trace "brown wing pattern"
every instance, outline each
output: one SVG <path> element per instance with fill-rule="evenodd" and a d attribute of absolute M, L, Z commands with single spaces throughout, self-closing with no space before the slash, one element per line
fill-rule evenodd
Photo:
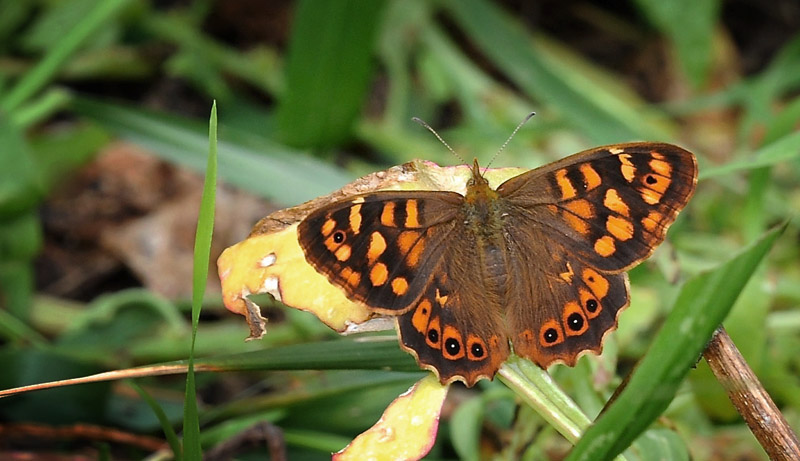
<path fill-rule="evenodd" d="M 480 378 L 492 378 L 509 354 L 507 330 L 502 314 L 503 310 L 502 300 L 493 289 L 493 281 L 488 273 L 485 258 L 476 248 L 475 234 L 466 229 L 460 228 L 453 232 L 451 243 L 459 242 L 448 246 L 434 276 L 412 309 L 397 318 L 397 322 L 403 347 L 414 354 L 421 365 L 436 372 L 443 383 L 460 380 L 471 386 Z"/>
<path fill-rule="evenodd" d="M 697 168 L 693 154 L 670 144 L 634 143 L 592 149 L 513 178 L 500 186 L 497 191 L 505 199 L 509 217 L 505 226 L 510 254 L 509 272 L 526 274 L 510 280 L 507 316 L 510 337 L 516 353 L 532 360 L 544 368 L 555 361 L 573 365 L 583 351 L 601 352 L 604 335 L 616 328 L 618 315 L 629 303 L 627 275 L 623 272 L 648 257 L 665 236 L 667 229 L 692 195 L 696 182 Z"/>
<path fill-rule="evenodd" d="M 349 298 L 363 303 L 377 312 L 395 314 L 407 310 L 423 291 L 442 256 L 446 241 L 455 224 L 453 220 L 464 197 L 454 192 L 383 192 L 358 196 L 315 210 L 298 225 L 299 241 L 307 260 L 333 283 L 343 289 Z"/>
<path fill-rule="evenodd" d="M 568 251 L 587 264 L 605 271 L 620 272 L 630 268 L 649 256 L 658 244 L 662 242 L 669 226 L 694 192 L 697 174 L 696 162 L 693 154 L 675 145 L 652 143 L 631 143 L 597 148 L 577 154 L 510 179 L 498 188 L 498 192 L 516 209 L 525 210 L 528 217 L 555 239 L 563 241 Z"/>
<path fill-rule="evenodd" d="M 573 367 L 578 357 L 585 351 L 600 353 L 605 335 L 616 328 L 618 315 L 629 303 L 627 274 L 604 272 L 591 267 L 577 259 L 573 258 L 561 242 L 551 240 L 548 235 L 537 232 L 535 226 L 524 229 L 516 229 L 511 235 L 509 246 L 513 255 L 510 259 L 509 272 L 523 275 L 512 279 L 513 284 L 509 286 L 509 297 L 506 308 L 506 315 L 510 338 L 516 354 L 529 359 L 544 368 L 555 362 L 561 362 Z"/>
<path fill-rule="evenodd" d="M 471 387 L 479 378 L 492 377 L 510 352 L 509 341 L 515 352 L 544 367 L 558 361 L 572 366 L 583 351 L 600 352 L 605 334 L 616 328 L 618 314 L 629 304 L 627 270 L 644 260 L 665 237 L 666 231 L 694 192 L 697 175 L 696 161 L 692 153 L 671 144 L 635 143 L 595 148 L 512 178 L 492 193 L 475 164 L 467 198 L 456 193 L 420 191 L 382 192 L 357 196 L 316 210 L 298 225 L 299 240 L 308 261 L 351 298 L 378 312 L 395 315 L 403 347 L 414 354 L 421 365 L 437 372 L 442 382 L 461 380 Z M 484 225 L 475 218 L 486 215 Z"/>

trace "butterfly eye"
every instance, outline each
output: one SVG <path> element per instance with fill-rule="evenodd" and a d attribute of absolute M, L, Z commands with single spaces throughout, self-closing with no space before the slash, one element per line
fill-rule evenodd
<path fill-rule="evenodd" d="M 476 358 L 482 358 L 484 355 L 484 350 L 482 345 L 477 343 L 473 343 L 471 346 L 471 355 Z"/>
<path fill-rule="evenodd" d="M 598 306 L 598 302 L 594 299 L 590 299 L 586 301 L 586 308 L 588 312 L 593 313 L 597 310 Z"/>
<path fill-rule="evenodd" d="M 333 234 L 333 239 L 334 243 L 341 244 L 345 239 L 346 235 L 344 231 L 338 230 Z"/>

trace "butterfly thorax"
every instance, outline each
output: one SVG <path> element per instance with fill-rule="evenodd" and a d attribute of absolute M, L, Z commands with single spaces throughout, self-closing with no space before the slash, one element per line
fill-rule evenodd
<path fill-rule="evenodd" d="M 465 224 L 477 234 L 487 238 L 494 236 L 502 237 L 502 211 L 500 210 L 501 202 L 499 193 L 490 187 L 487 179 L 482 176 L 476 158 L 472 171 L 472 177 L 467 181 L 464 203 Z"/>

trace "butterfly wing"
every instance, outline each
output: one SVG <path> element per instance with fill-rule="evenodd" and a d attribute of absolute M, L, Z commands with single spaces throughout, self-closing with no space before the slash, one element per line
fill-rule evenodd
<path fill-rule="evenodd" d="M 629 303 L 627 273 L 612 273 L 601 271 L 574 257 L 563 244 L 547 235 L 537 232 L 535 228 L 513 232 L 512 254 L 546 256 L 535 263 L 524 257 L 510 258 L 510 272 L 523 275 L 514 278 L 506 308 L 507 324 L 516 355 L 528 358 L 544 368 L 555 362 L 561 362 L 573 367 L 579 355 L 585 351 L 601 352 L 605 335 L 616 328 L 618 315 Z"/>
<path fill-rule="evenodd" d="M 627 277 L 624 272 L 648 257 L 664 239 L 667 229 L 695 191 L 697 168 L 693 154 L 676 146 L 656 143 L 632 143 L 598 148 L 583 152 L 508 180 L 497 189 L 508 207 L 508 217 L 505 229 L 510 254 L 510 272 L 518 271 L 526 276 L 513 278 L 507 309 L 510 336 L 516 353 L 532 360 L 544 368 L 557 360 L 572 365 L 584 350 L 601 351 L 604 335 L 615 328 L 618 314 L 629 302 Z M 543 258 L 532 262 L 531 257 Z"/>
<path fill-rule="evenodd" d="M 512 178 L 501 185 L 497 191 L 513 208 L 527 210 L 526 215 L 535 220 L 544 232 L 568 244 L 569 251 L 578 258 L 603 271 L 620 272 L 629 269 L 648 257 L 665 236 L 667 229 L 691 197 L 696 186 L 697 164 L 693 154 L 677 146 L 660 143 L 630 143 L 591 149 Z"/>
<path fill-rule="evenodd" d="M 502 301 L 493 287 L 488 261 L 491 256 L 480 252 L 475 233 L 464 227 L 456 227 L 451 237 L 454 244 L 448 245 L 434 276 L 412 309 L 397 318 L 403 348 L 413 353 L 422 367 L 435 371 L 444 384 L 458 379 L 470 387 L 481 378 L 492 378 L 510 352 L 503 313 Z"/>
<path fill-rule="evenodd" d="M 426 288 L 434 270 L 441 261 L 445 243 L 455 226 L 455 217 L 464 198 L 457 193 L 432 191 L 392 192 L 387 191 L 357 196 L 317 209 L 304 219 L 298 226 L 299 241 L 307 260 L 334 284 L 342 288 L 350 299 L 360 302 L 377 312 L 396 315 L 409 309 Z"/>
<path fill-rule="evenodd" d="M 509 353 L 500 300 L 489 292 L 480 257 L 476 249 L 475 234 L 463 226 L 463 195 L 447 192 L 407 192 L 403 191 L 362 195 L 318 209 L 302 221 L 298 228 L 299 240 L 308 261 L 334 284 L 344 289 L 349 298 L 363 303 L 375 311 L 396 316 L 403 348 L 413 353 L 421 365 L 436 372 L 442 382 L 461 380 L 471 386 L 481 377 L 491 378 Z"/>

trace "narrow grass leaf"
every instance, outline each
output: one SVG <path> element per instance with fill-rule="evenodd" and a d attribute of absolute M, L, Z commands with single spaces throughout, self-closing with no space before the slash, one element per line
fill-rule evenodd
<path fill-rule="evenodd" d="M 659 0 L 634 0 L 640 11 L 655 26 L 670 39 L 674 46 L 681 66 L 694 87 L 698 87 L 703 84 L 708 74 L 714 54 L 712 48 L 714 31 L 717 26 L 720 4 L 720 0 L 675 0 L 666 2 Z"/>
<path fill-rule="evenodd" d="M 32 155 L 31 150 L 22 130 L 13 124 L 9 117 L 0 114 L 0 143 L 3 147 L 0 151 L 0 201 L 0 221 L 13 219 L 37 205 L 44 195 L 44 188 L 41 183 L 38 163 Z"/>
<path fill-rule="evenodd" d="M 130 0 L 107 0 L 95 2 L 95 7 L 73 28 L 69 30 L 33 69 L 27 73 L 7 95 L 0 102 L 0 108 L 7 113 L 16 109 L 48 83 L 72 55 L 78 49 L 99 29 L 113 19 Z"/>
<path fill-rule="evenodd" d="M 738 161 L 734 161 L 727 164 L 716 167 L 704 168 L 700 174 L 699 179 L 703 180 L 723 176 L 741 171 L 751 170 L 774 165 L 778 163 L 800 158 L 800 130 L 783 137 L 760 149 L 750 158 Z"/>
<path fill-rule="evenodd" d="M 590 426 L 568 457 L 569 461 L 610 459 L 623 451 L 658 418 L 671 402 L 684 378 L 696 363 L 712 334 L 728 313 L 745 285 L 776 240 L 786 228 L 786 223 L 768 233 L 733 258 L 712 270 L 693 277 L 683 286 L 671 312 L 645 357 L 634 371 L 627 386 L 612 405 Z"/>
<path fill-rule="evenodd" d="M 276 143 L 268 139 L 251 135 L 249 140 L 243 136 L 237 139 L 227 136 L 229 140 L 217 143 L 221 153 L 219 166 L 220 176 L 226 183 L 274 200 L 278 204 L 290 206 L 327 194 L 351 181 L 353 177 L 345 172 L 301 152 Z M 72 108 L 77 112 L 92 119 L 118 134 L 151 150 L 161 158 L 203 172 L 206 161 L 199 153 L 206 149 L 207 138 L 200 124 L 176 117 L 77 96 L 72 102 Z"/>
<path fill-rule="evenodd" d="M 168 443 L 173 453 L 174 459 L 178 460 L 182 459 L 182 453 L 180 441 L 172 426 L 172 424 L 166 414 L 156 400 L 140 386 L 132 380 L 127 382 L 140 396 L 151 409 L 158 420 L 161 426 Z"/>
<path fill-rule="evenodd" d="M 197 406 L 194 369 L 194 350 L 201 307 L 206 286 L 214 221 L 216 183 L 217 169 L 217 121 L 216 102 L 212 107 L 209 128 L 208 160 L 198 219 L 194 251 L 192 290 L 192 337 L 187 376 L 186 393 L 184 408 L 184 460 L 200 460 L 202 456 L 199 433 L 199 419 Z"/>
<path fill-rule="evenodd" d="M 302 0 L 297 5 L 294 16 L 293 30 L 287 59 L 286 80 L 286 92 L 278 110 L 278 119 L 282 139 L 290 145 L 302 147 L 326 147 L 336 145 L 351 136 L 351 129 L 362 106 L 374 66 L 372 56 L 376 34 L 385 2 L 381 0 Z"/>
<path fill-rule="evenodd" d="M 483 0 L 445 1 L 450 13 L 472 42 L 517 85 L 529 95 L 548 104 L 591 139 L 600 143 L 618 142 L 622 140 L 663 138 L 665 134 L 660 130 L 647 123 L 640 108 L 635 107 L 615 96 L 592 80 L 567 72 L 558 72 L 565 67 L 553 66 L 541 56 L 533 41 L 513 19 L 494 4 Z"/>
<path fill-rule="evenodd" d="M 418 371 L 419 367 L 410 355 L 400 350 L 397 342 L 393 340 L 385 341 L 366 341 L 350 339 L 299 344 L 272 348 L 267 350 L 225 355 L 198 359 L 196 365 L 206 371 L 285 370 L 338 369 L 388 369 L 398 371 Z"/>

